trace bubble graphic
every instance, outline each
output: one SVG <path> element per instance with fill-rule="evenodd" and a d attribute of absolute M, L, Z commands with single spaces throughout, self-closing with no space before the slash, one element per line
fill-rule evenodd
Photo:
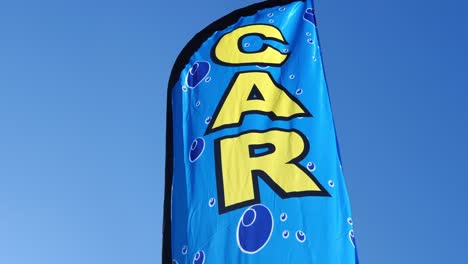
<path fill-rule="evenodd" d="M 186 92 L 187 91 L 187 87 L 186 86 L 182 86 L 182 91 Z"/>
<path fill-rule="evenodd" d="M 199 107 L 201 103 L 200 101 L 197 101 L 195 105 L 197 107 Z"/>
<path fill-rule="evenodd" d="M 306 239 L 306 236 L 304 232 L 300 230 L 296 232 L 296 238 L 299 242 L 303 243 Z"/>
<path fill-rule="evenodd" d="M 317 60 L 316 56 L 312 56 L 312 60 L 314 61 L 318 61 Z"/>
<path fill-rule="evenodd" d="M 331 179 L 330 181 L 329 179 L 328 184 L 330 187 L 334 187 L 335 184 L 334 183 Z"/>
<path fill-rule="evenodd" d="M 301 95 L 303 92 L 303 90 L 299 88 L 297 89 L 296 90 L 296 95 Z"/>
<path fill-rule="evenodd" d="M 285 53 L 289 52 L 289 49 L 283 49 L 284 54 Z"/>
<path fill-rule="evenodd" d="M 353 225 L 353 221 L 351 217 L 349 217 L 347 218 L 347 222 L 349 225 Z"/>
<path fill-rule="evenodd" d="M 193 64 L 188 73 L 186 79 L 186 83 L 189 88 L 194 88 L 200 84 L 207 76 L 210 70 L 210 65 L 208 62 L 204 61 L 198 61 Z"/>
<path fill-rule="evenodd" d="M 308 162 L 307 165 L 307 169 L 312 172 L 315 171 L 316 167 L 315 163 L 313 162 Z"/>
<path fill-rule="evenodd" d="M 207 117 L 205 120 L 205 124 L 209 124 L 211 122 L 212 118 L 213 117 Z"/>
<path fill-rule="evenodd" d="M 214 206 L 216 202 L 215 198 L 210 198 L 208 203 L 209 207 L 213 207 Z"/>
<path fill-rule="evenodd" d="M 350 241 L 354 248 L 356 247 L 355 235 L 353 230 L 350 230 L 349 233 L 349 237 Z"/>
<path fill-rule="evenodd" d="M 186 255 L 188 251 L 188 246 L 186 245 L 185 244 L 182 248 L 181 253 L 184 255 Z"/>
<path fill-rule="evenodd" d="M 306 32 L 306 36 L 311 36 L 311 33 L 310 32 Z"/>
<path fill-rule="evenodd" d="M 198 251 L 195 255 L 193 259 L 193 264 L 203 264 L 205 261 L 205 253 L 202 251 Z"/>
<path fill-rule="evenodd" d="M 203 138 L 196 138 L 192 143 L 190 147 L 189 158 L 190 162 L 194 162 L 195 161 L 200 157 L 204 150 L 205 146 L 205 142 Z"/>
<path fill-rule="evenodd" d="M 245 210 L 240 219 L 238 224 L 237 231 L 237 242 L 240 249 L 245 253 L 254 254 L 260 251 L 268 242 L 271 236 L 273 229 L 274 224 L 272 215 L 269 209 L 263 205 L 258 204 L 252 206 Z"/>
<path fill-rule="evenodd" d="M 283 222 L 287 220 L 287 214 L 286 213 L 282 213 L 280 216 L 280 220 Z"/>
<path fill-rule="evenodd" d="M 172 264 L 177 264 L 179 263 L 175 260 L 172 260 Z"/>
<path fill-rule="evenodd" d="M 295 78 L 295 76 L 296 75 L 292 74 L 289 76 L 289 80 L 290 78 L 291 80 Z"/>
<path fill-rule="evenodd" d="M 307 8 L 305 12 L 303 18 L 307 21 L 313 24 L 314 26 L 315 24 L 315 16 L 314 12 L 312 8 Z"/>
<path fill-rule="evenodd" d="M 205 80 L 205 82 L 210 82 L 211 81 L 211 77 L 206 77 Z"/>
<path fill-rule="evenodd" d="M 274 15 L 273 13 L 270 13 L 266 16 L 271 17 L 275 16 Z"/>
<path fill-rule="evenodd" d="M 281 11 L 285 11 L 287 9 L 285 7 L 281 7 L 277 10 Z"/>
<path fill-rule="evenodd" d="M 314 40 L 310 38 L 306 40 L 308 41 L 307 42 L 311 44 L 314 44 Z"/>
<path fill-rule="evenodd" d="M 289 231 L 286 230 L 282 232 L 282 237 L 284 238 L 288 238 L 289 236 Z"/>
<path fill-rule="evenodd" d="M 250 43 L 246 43 L 245 42 L 244 47 L 249 47 L 250 45 Z"/>
<path fill-rule="evenodd" d="M 270 18 L 269 23 L 274 23 L 274 21 L 275 20 L 271 19 Z"/>

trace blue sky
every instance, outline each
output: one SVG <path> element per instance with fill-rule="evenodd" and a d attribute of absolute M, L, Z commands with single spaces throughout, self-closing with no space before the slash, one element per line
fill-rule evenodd
<path fill-rule="evenodd" d="M 233 10 L 256 2 L 244 0 L 169 1 L 129 0 L 33 1 L 20 0 L 0 2 L 0 263 L 17 264 L 94 264 L 160 263 L 165 133 L 165 98 L 170 70 L 177 55 L 193 35 L 215 20 Z M 466 247 L 467 229 L 468 174 L 465 170 L 468 128 L 467 33 L 466 3 L 462 1 L 402 1 L 362 0 L 358 1 L 316 0 L 317 17 L 324 61 L 344 168 L 351 201 L 360 256 L 362 263 L 468 263 Z"/>

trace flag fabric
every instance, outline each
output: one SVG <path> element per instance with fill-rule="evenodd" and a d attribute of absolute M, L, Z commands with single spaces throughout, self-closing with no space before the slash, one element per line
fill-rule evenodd
<path fill-rule="evenodd" d="M 163 241 L 163 263 L 219 264 L 224 263 L 302 263 L 345 264 L 358 262 L 350 207 L 340 159 L 318 38 L 313 4 L 311 0 L 271 0 L 238 10 L 215 22 L 196 35 L 187 45 L 177 59 L 170 78 L 168 90 L 165 197 Z"/>

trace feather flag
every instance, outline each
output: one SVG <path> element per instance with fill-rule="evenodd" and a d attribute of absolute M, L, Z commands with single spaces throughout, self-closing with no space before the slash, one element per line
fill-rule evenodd
<path fill-rule="evenodd" d="M 199 33 L 190 41 L 176 60 L 169 82 L 167 112 L 166 175 L 162 263 L 218 264 L 223 263 L 304 263 L 345 264 L 358 262 L 350 207 L 342 170 L 320 49 L 312 0 L 272 0 L 237 10 L 212 24 Z"/>

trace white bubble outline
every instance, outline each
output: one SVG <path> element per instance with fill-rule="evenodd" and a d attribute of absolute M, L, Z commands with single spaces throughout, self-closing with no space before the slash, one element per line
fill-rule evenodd
<path fill-rule="evenodd" d="M 348 234 L 349 239 L 354 248 L 356 248 L 356 246 L 353 241 L 352 238 L 352 237 L 355 238 L 354 230 L 350 230 Z"/>
<path fill-rule="evenodd" d="M 250 208 L 248 209 L 244 212 L 244 213 L 241 218 L 241 222 L 244 227 L 248 227 L 254 224 L 257 215 L 255 210 L 251 208 Z M 245 214 L 249 211 L 252 211 L 254 214 L 254 216 L 250 224 L 246 225 L 244 222 L 244 218 Z"/>
<path fill-rule="evenodd" d="M 306 241 L 306 237 L 307 237 L 305 233 L 301 230 L 297 230 L 299 231 L 296 231 L 295 236 L 296 236 L 296 240 L 301 243 L 304 243 Z M 303 237 L 303 241 L 301 241 L 298 237 L 299 232 L 300 234 L 301 232 L 304 238 Z"/>
<path fill-rule="evenodd" d="M 198 261 L 201 255 L 202 254 L 198 254 L 201 252 L 202 253 L 204 257 L 202 263 L 200 264 L 204 264 L 205 262 L 205 258 L 206 260 L 205 256 L 206 256 L 204 251 L 202 250 L 200 250 L 196 252 L 194 257 L 192 263 L 195 264 L 195 262 L 197 259 Z M 199 256 L 196 260 L 197 253 Z"/>
<path fill-rule="evenodd" d="M 203 142 L 203 147 L 200 153 L 197 158 L 196 158 L 193 160 L 191 159 L 190 150 L 189 153 L 188 157 L 190 162 L 192 163 L 199 159 L 202 155 L 202 153 L 203 153 L 206 146 L 206 142 L 205 141 L 202 137 L 197 137 L 199 138 L 194 139 L 194 143 L 197 139 L 201 139 Z M 191 150 L 193 150 L 192 147 Z M 195 147 L 196 149 L 196 144 Z M 192 143 L 193 145 L 193 142 Z M 198 145 L 198 142 L 197 143 Z"/>
<path fill-rule="evenodd" d="M 280 215 L 280 221 L 285 222 L 286 221 L 288 217 L 286 213 L 282 213 Z M 285 215 L 285 219 L 283 220 L 281 217 L 283 214 Z"/>
<path fill-rule="evenodd" d="M 308 14 L 312 14 L 310 15 L 314 16 L 313 8 L 307 8 L 305 11 L 303 17 L 302 15 L 303 20 L 304 20 L 315 26 L 316 25 L 312 22 L 306 19 L 305 16 L 306 12 Z"/>
<path fill-rule="evenodd" d="M 188 73 L 185 78 L 185 83 L 188 88 L 193 89 L 197 87 L 209 74 L 211 70 L 211 64 L 207 61 L 196 61 L 189 70 Z M 194 75 L 194 73 L 192 71 L 193 67 L 195 64 L 199 64 L 201 62 L 206 62 L 208 65 L 208 70 L 205 77 L 199 83 L 194 86 L 193 87 L 188 84 L 188 79 L 189 75 Z"/>
<path fill-rule="evenodd" d="M 187 255 L 188 251 L 188 246 L 186 245 L 184 245 L 181 250 L 182 255 Z"/>
<path fill-rule="evenodd" d="M 347 223 L 352 226 L 353 225 L 353 221 L 351 217 L 348 217 L 347 219 Z"/>
<path fill-rule="evenodd" d="M 214 207 L 215 203 L 216 203 L 216 199 L 213 197 L 211 197 L 208 202 L 209 207 Z M 211 200 L 213 200 L 213 204 L 212 205 L 210 204 Z"/>
<path fill-rule="evenodd" d="M 274 228 L 274 220 L 273 215 L 269 208 L 262 204 L 256 204 L 249 207 L 249 208 L 245 210 L 240 219 L 236 230 L 236 239 L 239 249 L 243 252 L 247 254 L 255 254 L 257 253 L 265 247 L 268 243 L 272 236 L 272 235 Z M 256 251 L 250 252 L 243 249 L 240 244 L 239 237 L 239 228 L 243 218 L 244 214 L 250 209 L 257 205 L 261 206 L 265 208 L 266 208 L 270 215 L 270 220 L 271 218 L 272 225 L 269 236 L 268 237 L 264 244 L 258 249 Z"/>
<path fill-rule="evenodd" d="M 290 232 L 288 230 L 284 230 L 282 233 L 282 237 L 285 239 L 289 238 Z M 286 237 L 285 234 L 284 236 L 285 232 L 287 232 Z"/>
<path fill-rule="evenodd" d="M 335 184 L 333 180 L 329 180 L 328 183 L 329 186 L 333 188 L 335 185 Z"/>
<path fill-rule="evenodd" d="M 308 161 L 306 168 L 307 166 L 307 168 L 310 172 L 314 172 L 316 169 L 316 164 L 314 162 L 310 161 L 309 163 Z M 309 169 L 309 166 L 311 166 L 314 165 L 313 169 Z"/>

